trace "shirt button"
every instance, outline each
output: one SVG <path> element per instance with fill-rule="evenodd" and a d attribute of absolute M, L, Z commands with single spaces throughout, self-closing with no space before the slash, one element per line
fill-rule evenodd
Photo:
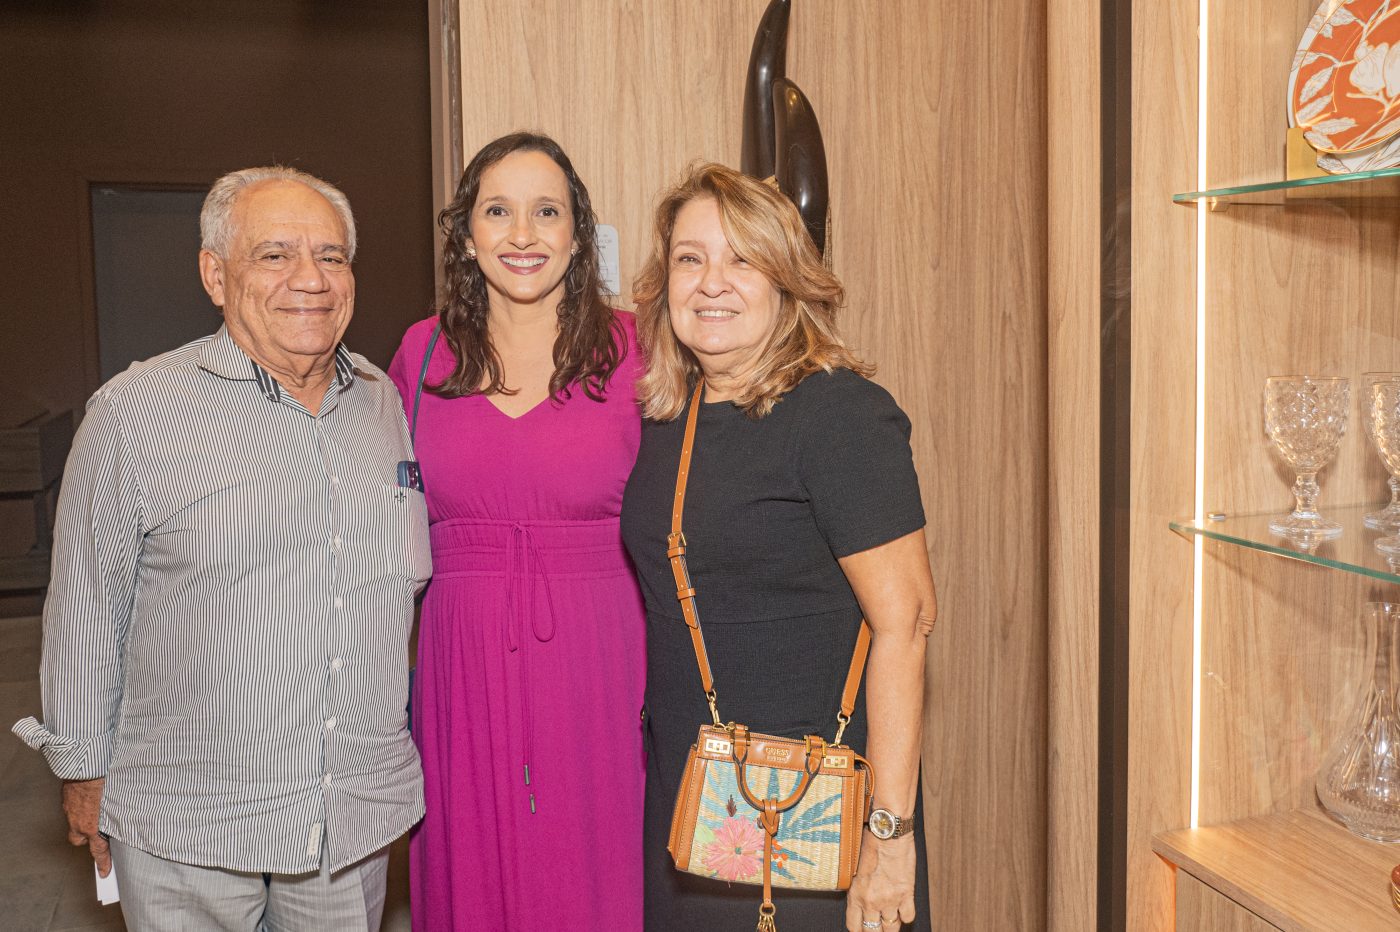
<path fill-rule="evenodd" d="M 326 774 L 323 779 L 323 784 L 326 786 L 330 786 L 332 782 L 332 778 L 330 774 Z"/>
<path fill-rule="evenodd" d="M 333 729 L 336 725 L 337 721 L 335 717 L 329 717 L 325 722 L 325 727 L 328 729 Z"/>
<path fill-rule="evenodd" d="M 344 665 L 343 659 L 338 657 L 331 660 L 331 669 L 338 671 L 342 669 Z"/>
<path fill-rule="evenodd" d="M 334 606 L 337 608 L 343 608 L 344 602 L 343 597 L 335 597 L 334 602 Z"/>
<path fill-rule="evenodd" d="M 340 480 L 338 475 L 332 475 L 331 480 L 332 484 L 336 485 L 340 484 Z"/>
<path fill-rule="evenodd" d="M 332 539 L 332 543 L 333 547 L 337 550 L 341 549 L 342 542 L 341 538 L 338 536 Z"/>

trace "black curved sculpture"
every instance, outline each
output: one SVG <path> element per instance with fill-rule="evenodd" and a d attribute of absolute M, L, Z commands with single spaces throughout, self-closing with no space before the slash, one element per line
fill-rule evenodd
<path fill-rule="evenodd" d="M 790 0 L 772 0 L 761 18 L 751 52 L 744 94 L 740 171 L 760 179 L 772 178 L 775 172 L 773 84 L 776 79 L 784 77 L 790 7 Z"/>
<path fill-rule="evenodd" d="M 829 266 L 830 260 L 828 249 L 830 221 L 827 166 L 820 129 L 813 108 L 798 86 L 786 77 L 786 52 L 791 0 L 771 0 L 761 19 L 751 52 L 744 94 L 740 170 L 762 180 L 775 180 L 778 189 L 795 203 L 811 237 Z"/>
<path fill-rule="evenodd" d="M 817 119 L 809 101 L 797 85 L 785 78 L 779 78 L 773 85 L 773 105 L 775 117 L 775 176 L 779 189 L 794 202 L 819 252 L 829 261 L 827 249 L 830 219 L 827 165 L 823 141 Z"/>

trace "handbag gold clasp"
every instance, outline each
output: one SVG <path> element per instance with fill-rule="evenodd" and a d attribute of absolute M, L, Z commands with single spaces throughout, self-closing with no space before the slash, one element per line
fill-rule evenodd
<path fill-rule="evenodd" d="M 724 727 L 722 723 L 720 715 L 717 709 L 717 694 L 715 690 L 711 689 L 705 693 L 706 697 L 713 719 L 713 724 L 717 727 Z"/>
<path fill-rule="evenodd" d="M 850 716 L 838 713 L 837 717 L 838 723 L 838 727 L 833 744 L 837 745 L 841 745 L 844 732 L 851 719 Z"/>

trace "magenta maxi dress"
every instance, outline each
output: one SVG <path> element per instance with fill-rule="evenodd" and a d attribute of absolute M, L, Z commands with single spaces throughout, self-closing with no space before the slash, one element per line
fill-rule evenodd
<path fill-rule="evenodd" d="M 422 604 L 411 726 L 423 761 L 427 815 L 411 836 L 411 918 L 415 930 L 641 930 L 642 909 L 642 824 L 645 771 L 640 720 L 645 674 L 645 625 L 642 598 L 621 539 L 619 519 L 623 490 L 639 447 L 640 420 L 633 386 L 642 369 L 631 315 L 618 313 L 629 351 L 600 404 L 576 388 L 565 402 L 547 400 L 514 420 L 481 395 L 447 399 L 423 391 L 415 441 L 427 497 L 434 573 Z M 431 318 L 409 328 L 389 370 L 410 412 L 424 354 L 436 320 Z M 427 374 L 431 385 L 452 372 L 455 360 L 446 339 L 439 339 Z"/>

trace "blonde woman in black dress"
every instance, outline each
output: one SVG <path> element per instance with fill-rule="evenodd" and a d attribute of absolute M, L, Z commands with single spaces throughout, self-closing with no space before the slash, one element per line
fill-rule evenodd
<path fill-rule="evenodd" d="M 689 745 L 709 715 L 665 552 L 686 407 L 698 379 L 705 383 L 685 506 L 689 569 L 699 597 L 709 655 L 725 716 L 763 732 L 793 737 L 829 732 L 863 615 L 874 629 L 865 682 L 846 740 L 876 769 L 873 827 L 889 839 L 864 831 L 859 869 L 848 894 L 781 890 L 780 913 L 785 929 L 929 929 L 922 825 L 917 825 L 925 646 L 937 610 L 923 533 L 924 517 L 909 444 L 910 422 L 835 332 L 834 316 L 844 297 L 840 283 L 823 265 L 793 205 L 771 187 L 722 166 L 704 164 L 664 195 L 657 213 L 653 253 L 636 284 L 638 327 L 649 370 L 637 385 L 645 418 L 641 448 L 624 496 L 622 529 L 646 596 L 648 638 L 647 715 L 650 748 L 645 819 L 645 928 L 658 931 L 740 929 L 753 921 L 756 889 L 677 872 L 665 850 L 672 808 Z"/>

